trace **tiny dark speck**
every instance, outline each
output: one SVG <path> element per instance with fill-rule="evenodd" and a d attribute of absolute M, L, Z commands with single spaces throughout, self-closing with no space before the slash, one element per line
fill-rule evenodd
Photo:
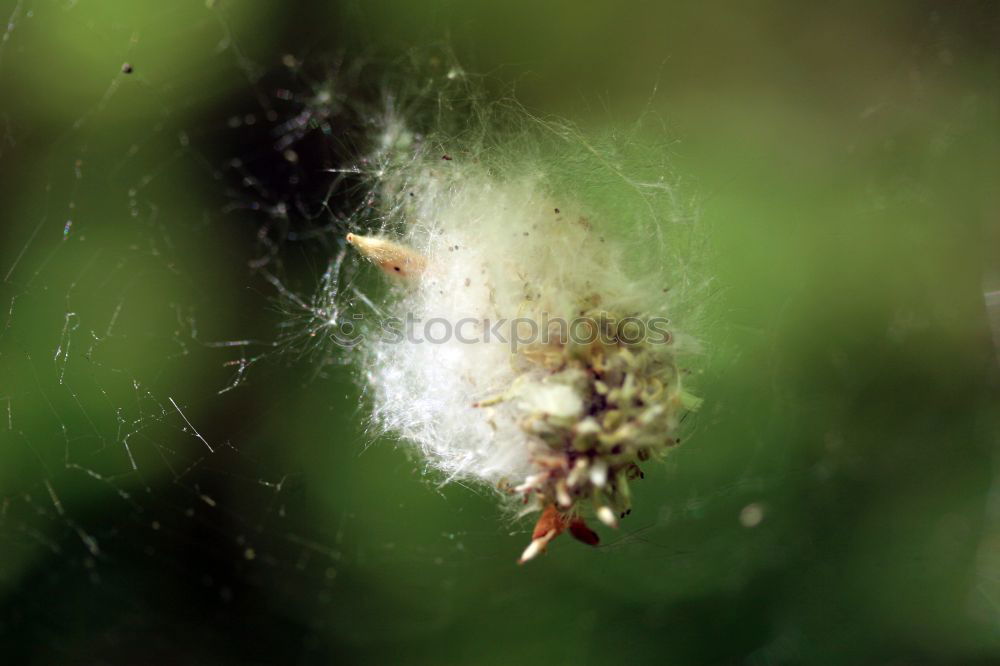
<path fill-rule="evenodd" d="M 450 161 L 454 158 L 448 154 L 444 154 L 443 156 L 442 154 L 442 159 L 448 161 Z"/>
<path fill-rule="evenodd" d="M 400 272 L 400 267 L 396 266 L 393 267 L 393 268 L 396 272 Z"/>
<path fill-rule="evenodd" d="M 128 62 L 122 64 L 121 68 L 121 72 L 125 74 L 131 74 L 134 70 L 133 66 Z"/>
<path fill-rule="evenodd" d="M 560 212 L 560 209 L 558 208 L 554 208 L 554 212 L 557 214 L 561 213 Z"/>

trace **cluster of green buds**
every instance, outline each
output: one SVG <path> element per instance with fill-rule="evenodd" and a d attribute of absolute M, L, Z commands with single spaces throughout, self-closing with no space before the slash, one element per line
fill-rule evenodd
<path fill-rule="evenodd" d="M 645 476 L 639 465 L 651 459 L 658 459 L 679 442 L 677 431 L 684 414 L 698 407 L 701 400 L 683 390 L 684 371 L 678 366 L 670 343 L 623 340 L 611 325 L 587 345 L 561 340 L 524 349 L 514 362 L 542 370 L 541 378 L 527 366 L 522 378 L 533 378 L 512 389 L 509 399 L 514 399 L 523 413 L 520 424 L 532 441 L 532 460 L 537 471 L 517 485 L 503 484 L 503 489 L 521 496 L 526 512 L 542 511 L 529 544 L 519 561 L 524 562 L 541 553 L 552 539 L 567 529 L 576 539 L 596 546 L 599 536 L 587 526 L 584 516 L 591 512 L 603 523 L 612 528 L 631 511 L 630 483 Z M 583 311 L 587 321 L 621 321 L 603 312 Z"/>

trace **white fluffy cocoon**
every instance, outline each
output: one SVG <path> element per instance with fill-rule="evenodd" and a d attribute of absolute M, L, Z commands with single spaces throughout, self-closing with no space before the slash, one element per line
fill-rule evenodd
<path fill-rule="evenodd" d="M 690 301 L 696 285 L 688 265 L 690 226 L 664 176 L 642 161 L 640 173 L 629 175 L 622 155 L 605 154 L 563 127 L 532 121 L 524 128 L 495 135 L 490 128 L 446 136 L 410 134 L 395 115 L 379 136 L 374 188 L 377 222 L 358 233 L 410 249 L 419 256 L 421 271 L 395 280 L 378 304 L 380 317 L 412 318 L 416 336 L 448 339 L 436 343 L 389 340 L 371 330 L 360 355 L 371 398 L 374 424 L 414 446 L 424 460 L 446 480 L 478 481 L 504 490 L 534 511 L 558 505 L 561 517 L 535 541 L 529 558 L 579 515 L 582 501 L 592 502 L 598 517 L 610 523 L 628 504 L 627 480 L 637 478 L 637 464 L 672 444 L 679 418 L 693 402 L 682 389 L 678 356 L 694 347 L 675 327 L 679 315 L 691 313 Z M 598 311 L 627 316 L 670 318 L 673 343 L 632 353 L 615 347 L 574 348 L 564 341 L 511 348 L 512 320 L 527 319 L 538 323 Z M 455 328 L 463 320 L 462 336 L 471 342 L 458 339 Z"/>

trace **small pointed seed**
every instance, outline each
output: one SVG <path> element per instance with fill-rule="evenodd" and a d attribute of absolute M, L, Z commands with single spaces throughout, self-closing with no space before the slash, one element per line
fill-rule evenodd
<path fill-rule="evenodd" d="M 596 514 L 599 520 L 610 527 L 614 528 L 618 528 L 618 519 L 612 509 L 607 506 L 601 506 L 596 510 Z"/>
<path fill-rule="evenodd" d="M 566 527 L 565 520 L 554 505 L 550 504 L 544 509 L 535 526 L 532 535 L 532 540 L 519 559 L 517 564 L 522 564 L 532 559 L 544 551 L 550 541 L 563 531 Z"/>
<path fill-rule="evenodd" d="M 401 277 L 412 278 L 422 273 L 426 267 L 426 260 L 421 255 L 409 248 L 385 239 L 372 236 L 365 236 L 349 233 L 346 237 L 347 242 L 352 244 L 367 258 L 377 265 L 388 274 Z"/>
<path fill-rule="evenodd" d="M 555 537 L 557 533 L 554 529 L 547 533 L 534 539 L 524 551 L 518 560 L 518 564 L 522 564 L 534 558 L 544 551 L 549 542 Z"/>

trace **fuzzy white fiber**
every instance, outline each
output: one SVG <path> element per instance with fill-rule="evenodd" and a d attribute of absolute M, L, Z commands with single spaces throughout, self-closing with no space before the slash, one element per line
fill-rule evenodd
<path fill-rule="evenodd" d="M 476 323 L 465 325 L 462 336 L 478 340 L 470 345 L 453 337 L 441 344 L 403 342 L 374 345 L 368 375 L 375 394 L 375 421 L 417 445 L 431 463 L 450 477 L 474 477 L 494 484 L 504 478 L 519 481 L 531 473 L 529 437 L 519 425 L 524 401 L 534 401 L 549 412 L 564 409 L 557 390 L 544 386 L 545 373 L 521 369 L 510 350 L 511 320 L 522 316 L 541 323 L 542 315 L 572 317 L 575 297 L 597 289 L 606 293 L 627 284 L 616 262 L 594 242 L 573 212 L 557 206 L 532 177 L 502 183 L 450 161 L 425 170 L 410 183 L 405 196 L 414 200 L 403 208 L 410 223 L 401 241 L 426 256 L 429 268 L 415 285 L 404 285 L 391 311 L 401 319 L 409 312 L 421 323 L 437 318 L 454 324 L 466 318 Z M 500 332 L 508 341 L 485 341 L 484 323 L 507 320 Z M 474 405 L 509 393 L 513 388 L 518 394 L 487 408 Z M 435 333 L 442 329 L 433 325 L 428 332 Z"/>
<path fill-rule="evenodd" d="M 420 270 L 395 280 L 379 306 L 381 318 L 411 319 L 417 341 L 370 333 L 360 355 L 377 428 L 413 445 L 431 470 L 446 481 L 458 479 L 538 493 L 537 509 L 556 499 L 569 512 L 578 497 L 598 497 L 603 491 L 609 463 L 620 477 L 607 482 L 615 513 L 627 507 L 626 473 L 649 453 L 669 445 L 682 408 L 681 379 L 674 356 L 689 345 L 672 324 L 691 287 L 687 269 L 677 261 L 684 248 L 672 247 L 659 225 L 677 224 L 672 194 L 662 177 L 643 183 L 624 175 L 616 162 L 556 131 L 554 145 L 573 145 L 565 155 L 537 150 L 523 132 L 508 141 L 463 140 L 462 135 L 444 140 L 409 133 L 394 115 L 379 138 L 373 189 L 378 221 L 374 228 L 360 229 L 367 237 L 412 251 Z M 532 333 L 526 319 L 540 328 L 557 317 L 567 321 L 594 309 L 630 316 L 670 318 L 674 343 L 645 353 L 635 375 L 649 394 L 659 385 L 657 404 L 633 391 L 632 371 L 608 370 L 618 383 L 612 394 L 626 406 L 612 415 L 597 392 L 599 372 L 552 346 L 534 344 L 512 349 L 511 339 Z M 601 433 L 605 443 L 628 435 L 630 427 L 646 438 L 624 452 L 600 453 L 597 442 L 585 453 L 574 453 L 569 442 Z M 551 432 L 558 428 L 565 448 L 552 449 Z M 551 453 L 560 455 L 561 472 L 551 472 Z M 554 350 L 564 361 L 538 360 Z M 626 428 L 614 425 L 625 413 Z M 623 350 L 618 362 L 631 356 Z"/>

